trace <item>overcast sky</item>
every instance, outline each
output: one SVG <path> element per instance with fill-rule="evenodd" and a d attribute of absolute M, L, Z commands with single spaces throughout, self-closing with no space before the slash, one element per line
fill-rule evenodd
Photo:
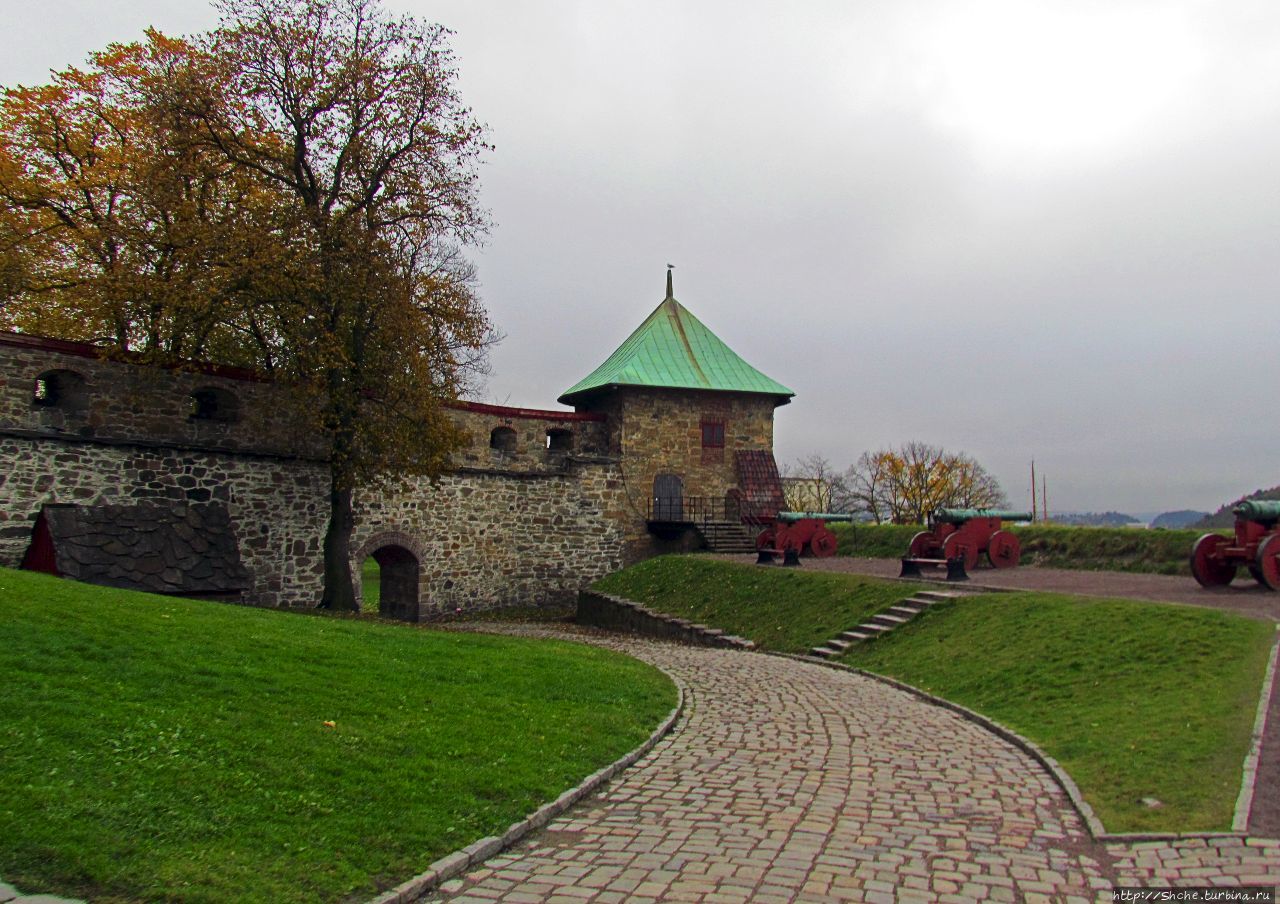
<path fill-rule="evenodd" d="M 542 408 L 599 364 L 662 299 L 666 263 L 674 263 L 676 297 L 750 363 L 796 391 L 796 400 L 777 411 L 776 450 L 780 463 L 818 452 L 842 469 L 867 450 L 916 439 L 971 453 L 1000 479 L 1015 506 L 1029 505 L 1029 462 L 1047 477 L 1050 510 L 1213 508 L 1254 488 L 1280 484 L 1275 393 L 1280 381 L 1280 4 L 1270 0 L 969 0 L 834 0 L 830 2 L 530 0 L 397 0 L 389 6 L 452 27 L 464 94 L 497 147 L 483 168 L 484 200 L 497 225 L 477 260 L 486 304 L 506 338 L 492 356 L 489 401 Z M 111 41 L 137 39 L 148 24 L 177 35 L 213 26 L 212 8 L 191 0 L 62 1 L 55 8 L 9 2 L 0 41 L 0 84 L 34 83 Z"/>

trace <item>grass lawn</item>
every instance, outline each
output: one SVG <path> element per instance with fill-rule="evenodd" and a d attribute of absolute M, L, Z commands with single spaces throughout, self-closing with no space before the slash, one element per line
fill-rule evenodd
<path fill-rule="evenodd" d="M 1054 594 L 1008 593 L 973 597 L 934 608 L 884 639 L 851 650 L 844 662 L 901 680 L 988 715 L 1037 743 L 1065 767 L 1109 831 L 1180 831 L 1229 829 L 1268 655 L 1275 633 L 1273 625 L 1204 609 L 1126 601 L 1091 600 Z M 1155 798 L 1165 805 L 1158 810 L 1143 806 L 1141 798 Z"/>
<path fill-rule="evenodd" d="M 1206 530 L 1160 530 L 1042 525 L 1009 526 L 1022 545 L 1022 564 L 1085 570 L 1103 570 L 1180 575 L 1190 575 L 1188 562 L 1192 545 Z M 837 554 L 873 558 L 896 558 L 906 555 L 912 536 L 926 528 L 920 525 L 830 524 L 838 540 Z"/>
<path fill-rule="evenodd" d="M 361 612 L 374 614 L 378 612 L 380 601 L 380 568 L 373 558 L 369 557 L 362 564 L 362 599 Z"/>
<path fill-rule="evenodd" d="M 801 654 L 881 611 L 905 599 L 922 587 L 852 575 L 810 572 L 803 569 L 768 566 L 746 566 L 694 556 L 659 556 L 602 579 L 593 586 L 596 590 L 640 602 L 660 612 L 720 628 L 752 640 L 765 649 Z"/>
<path fill-rule="evenodd" d="M 361 900 L 422 870 L 434 859 L 515 821 L 644 740 L 675 702 L 675 691 L 663 674 L 634 660 L 580 645 L 430 631 L 369 621 L 309 616 L 90 587 L 27 573 L 0 569 L 0 876 L 18 887 L 111 902 L 297 902 Z"/>

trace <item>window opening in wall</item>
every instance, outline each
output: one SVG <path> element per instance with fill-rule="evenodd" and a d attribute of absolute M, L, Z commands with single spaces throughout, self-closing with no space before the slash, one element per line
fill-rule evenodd
<path fill-rule="evenodd" d="M 702 447 L 702 457 L 703 463 L 715 463 L 724 461 L 725 434 L 726 424 L 723 418 L 717 418 L 703 417 L 701 421 Z"/>
<path fill-rule="evenodd" d="M 510 427 L 501 426 L 493 429 L 490 439 L 490 448 L 497 451 L 506 452 L 515 452 L 517 448 L 517 433 Z"/>
<path fill-rule="evenodd" d="M 235 422 L 238 418 L 238 403 L 236 397 L 228 391 L 210 387 L 195 390 L 191 397 L 191 419 L 228 423 Z"/>
<path fill-rule="evenodd" d="M 76 372 L 67 370 L 56 370 L 43 373 L 34 380 L 32 402 L 36 407 L 58 409 L 71 413 L 81 413 L 87 406 L 87 398 L 84 387 L 85 383 L 84 378 Z"/>
<path fill-rule="evenodd" d="M 552 428 L 547 431 L 547 450 L 553 452 L 567 452 L 573 450 L 573 434 L 571 430 L 560 428 Z"/>

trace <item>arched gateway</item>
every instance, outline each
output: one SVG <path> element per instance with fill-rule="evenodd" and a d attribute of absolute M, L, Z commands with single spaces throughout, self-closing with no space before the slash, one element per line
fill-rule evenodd
<path fill-rule="evenodd" d="M 353 571 L 357 581 L 362 585 L 361 566 L 365 559 L 371 557 L 378 563 L 380 574 L 380 594 L 378 612 L 382 617 L 411 622 L 419 622 L 421 615 L 420 582 L 421 574 L 421 550 L 419 544 L 407 535 L 396 532 L 379 534 L 362 545 L 354 558 Z M 365 591 L 361 585 L 360 592 L 363 600 Z"/>

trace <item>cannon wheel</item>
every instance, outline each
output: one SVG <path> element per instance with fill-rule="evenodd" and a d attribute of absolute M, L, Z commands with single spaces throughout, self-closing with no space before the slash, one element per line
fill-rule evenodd
<path fill-rule="evenodd" d="M 815 557 L 823 558 L 835 555 L 838 543 L 836 535 L 826 527 L 819 527 L 814 533 L 810 541 L 810 550 Z"/>
<path fill-rule="evenodd" d="M 957 532 L 948 536 L 943 545 L 943 558 L 951 559 L 959 556 L 963 556 L 966 571 L 971 571 L 977 564 L 979 557 L 979 553 L 976 547 L 963 542 L 961 534 Z"/>
<path fill-rule="evenodd" d="M 934 546 L 934 536 L 932 532 L 928 531 L 921 531 L 914 535 L 909 546 L 908 555 L 913 558 L 922 558 L 927 557 L 928 552 Z"/>
<path fill-rule="evenodd" d="M 998 530 L 991 537 L 988 544 L 987 557 L 993 568 L 1000 569 L 1018 566 L 1020 558 L 1020 543 L 1017 537 L 1009 531 Z"/>
<path fill-rule="evenodd" d="M 756 546 L 757 550 L 766 549 L 776 549 L 776 533 L 773 527 L 767 527 L 759 533 L 756 539 Z"/>
<path fill-rule="evenodd" d="M 1265 539 L 1260 545 L 1257 554 L 1257 569 L 1259 573 L 1259 582 L 1273 590 L 1280 590 L 1280 534 L 1273 534 Z"/>
<path fill-rule="evenodd" d="M 1234 579 L 1237 569 L 1236 565 L 1226 561 L 1220 554 L 1220 549 L 1228 544 L 1228 538 L 1215 533 L 1204 534 L 1197 540 L 1193 547 L 1190 559 L 1190 565 L 1193 576 L 1204 587 L 1226 586 Z"/>

